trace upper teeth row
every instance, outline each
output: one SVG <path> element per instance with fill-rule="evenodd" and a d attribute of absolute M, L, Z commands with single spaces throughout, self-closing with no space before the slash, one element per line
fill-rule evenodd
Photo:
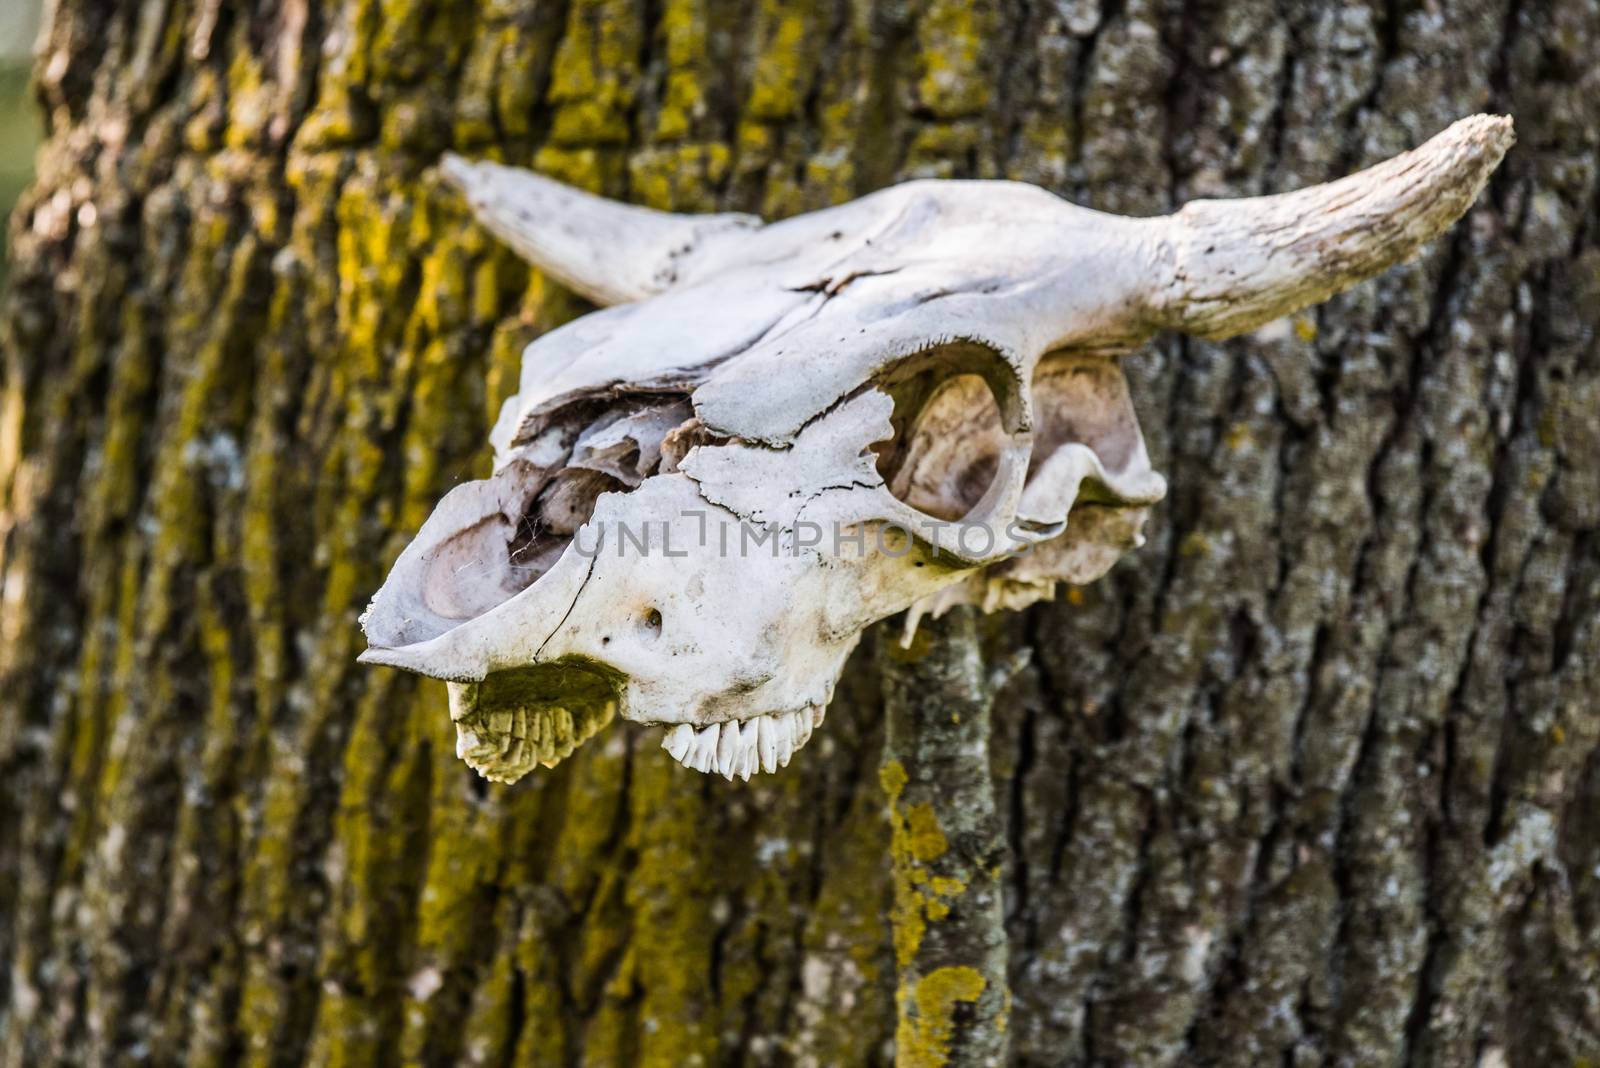
<path fill-rule="evenodd" d="M 824 708 L 812 707 L 789 712 L 761 715 L 742 721 L 715 723 L 697 729 L 691 724 L 679 724 L 667 731 L 662 744 L 675 760 L 693 770 L 719 773 L 731 781 L 736 776 L 746 781 L 756 771 L 772 772 L 787 765 L 792 755 L 804 745 L 823 718 Z"/>

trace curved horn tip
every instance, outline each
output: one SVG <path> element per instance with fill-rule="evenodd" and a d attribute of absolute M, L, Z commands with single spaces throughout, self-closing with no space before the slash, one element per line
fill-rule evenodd
<path fill-rule="evenodd" d="M 439 173 L 446 183 L 463 193 L 470 193 L 472 187 L 476 185 L 479 177 L 478 165 L 453 152 L 447 152 L 441 157 L 438 167 Z"/>
<path fill-rule="evenodd" d="M 1510 116 L 1479 113 L 1458 120 L 1440 134 L 1439 138 L 1451 137 L 1478 144 L 1502 155 L 1515 143 L 1514 119 Z"/>
<path fill-rule="evenodd" d="M 1466 172 L 1474 172 L 1485 181 L 1516 141 L 1513 118 L 1505 115 L 1476 114 L 1457 121 L 1414 150 L 1417 155 L 1458 157 L 1447 161 L 1447 166 L 1457 167 Z"/>
<path fill-rule="evenodd" d="M 1408 259 L 1467 213 L 1515 138 L 1511 118 L 1480 113 L 1458 121 L 1420 146 L 1344 178 L 1292 192 L 1246 199 L 1194 201 L 1159 222 L 1170 229 L 1168 275 L 1155 302 L 1157 324 L 1213 340 L 1231 337 L 1325 299 Z"/>

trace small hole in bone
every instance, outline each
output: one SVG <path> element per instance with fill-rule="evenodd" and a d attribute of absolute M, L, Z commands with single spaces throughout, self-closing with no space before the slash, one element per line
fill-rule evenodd
<path fill-rule="evenodd" d="M 641 629 L 646 637 L 652 639 L 659 637 L 662 631 L 663 623 L 663 617 L 658 609 L 651 607 L 644 612 L 641 618 Z"/>

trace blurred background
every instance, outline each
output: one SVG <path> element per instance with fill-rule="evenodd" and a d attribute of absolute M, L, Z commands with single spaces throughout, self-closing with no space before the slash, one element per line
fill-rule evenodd
<path fill-rule="evenodd" d="M 39 134 L 39 120 L 28 94 L 29 59 L 38 28 L 41 0 L 0 0 L 0 214 L 7 216 L 32 173 L 33 157 Z M 0 226 L 0 279 L 4 278 L 6 229 Z"/>

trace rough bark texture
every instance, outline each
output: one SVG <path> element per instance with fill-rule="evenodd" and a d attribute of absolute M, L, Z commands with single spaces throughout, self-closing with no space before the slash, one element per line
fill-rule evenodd
<path fill-rule="evenodd" d="M 1015 176 L 1110 210 L 1154 213 L 1191 197 L 1291 189 L 1384 158 L 1480 108 L 1514 113 L 1521 139 L 1473 215 L 1418 261 L 1311 313 L 1227 345 L 1166 339 L 1127 361 L 1154 459 L 1173 484 L 1146 548 L 1100 583 L 986 628 L 997 649 L 1035 652 L 994 707 L 994 775 L 1007 830 L 1012 1056 L 1024 1065 L 1566 1065 L 1600 1059 L 1600 552 L 1600 11 L 1595 0 L 1307 3 L 1290 0 L 933 0 L 786 5 L 766 0 L 261 0 L 61 1 L 38 70 L 52 139 L 15 221 L 0 417 L 0 672 L 0 1065 L 883 1064 L 892 1054 L 891 836 L 877 782 L 882 723 L 877 680 L 865 661 L 787 773 L 733 786 L 676 768 L 650 733 L 620 725 L 517 788 L 486 787 L 454 758 L 442 686 L 356 665 L 358 611 L 443 488 L 487 469 L 483 435 L 527 339 L 581 309 L 477 232 L 428 170 L 445 148 L 533 164 L 559 178 L 657 206 L 793 213 L 913 175 Z"/>
<path fill-rule="evenodd" d="M 879 777 L 887 799 L 894 902 L 891 917 L 897 979 L 895 1051 L 897 1068 L 936 1068 L 941 1065 L 998 1066 L 1005 1063 L 1011 996 L 1008 986 L 1003 877 L 1005 843 L 990 758 L 994 688 L 986 671 L 972 608 L 961 607 L 939 620 L 926 622 L 907 649 L 885 634 L 876 662 L 883 675 L 883 754 Z"/>

